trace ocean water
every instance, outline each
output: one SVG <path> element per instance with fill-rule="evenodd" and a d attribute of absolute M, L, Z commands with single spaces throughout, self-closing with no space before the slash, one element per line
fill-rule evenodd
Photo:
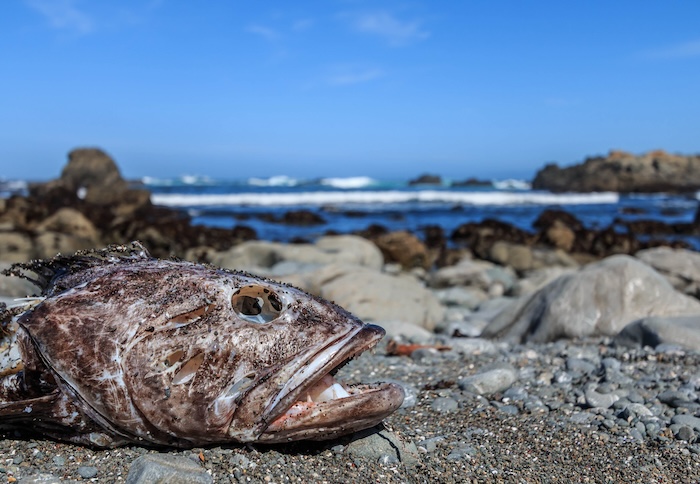
<path fill-rule="evenodd" d="M 592 193 L 586 194 L 574 193 L 558 194 L 531 190 L 527 182 L 520 180 L 495 180 L 485 186 L 453 186 L 447 179 L 443 185 L 410 186 L 405 180 L 377 180 L 369 177 L 329 178 L 305 180 L 282 176 L 241 180 L 226 180 L 195 176 L 172 178 L 144 177 L 139 183 L 151 192 L 153 203 L 185 211 L 192 217 L 194 224 L 226 228 L 245 226 L 255 229 L 259 239 L 285 241 L 302 239 L 311 241 L 330 231 L 341 233 L 360 231 L 375 223 L 392 230 L 407 230 L 421 237 L 424 227 L 440 226 L 448 237 L 453 230 L 464 223 L 495 219 L 512 224 L 522 229 L 534 232 L 532 224 L 545 209 L 562 209 L 576 216 L 586 227 L 601 229 L 612 225 L 621 233 L 627 229 L 618 221 L 656 220 L 671 224 L 689 223 L 693 221 L 698 205 L 699 194 L 692 195 Z M 325 222 L 319 225 L 303 226 L 284 224 L 277 222 L 287 211 L 307 210 L 316 214 Z M 15 193 L 26 194 L 27 185 L 23 180 L 0 180 L 0 198 L 5 198 Z M 667 234 L 666 239 L 681 239 L 700 251 L 699 237 Z"/>
<path fill-rule="evenodd" d="M 692 222 L 698 206 L 698 195 L 686 196 L 661 194 L 639 195 L 624 195 L 615 193 L 559 194 L 531 190 L 527 182 L 519 180 L 496 180 L 485 186 L 454 186 L 447 181 L 442 185 L 411 186 L 405 181 L 376 180 L 369 177 L 335 178 L 304 180 L 283 176 L 242 180 L 222 180 L 191 176 L 175 178 L 159 179 L 146 177 L 142 180 L 145 187 L 151 191 L 153 203 L 183 210 L 193 217 L 193 223 L 208 226 L 228 228 L 241 225 L 253 228 L 260 239 L 286 241 L 298 239 L 312 240 L 330 231 L 345 233 L 362 230 L 375 223 L 391 230 L 408 230 L 420 236 L 426 226 L 441 226 L 447 236 L 461 224 L 496 219 L 533 232 L 532 224 L 545 209 L 562 209 L 576 216 L 586 227 L 599 229 L 613 225 L 621 232 L 627 230 L 618 221 L 657 220 L 672 224 Z M 277 222 L 286 211 L 309 210 L 323 219 L 324 224 L 308 226 L 287 225 Z M 700 248 L 697 238 L 669 235 L 669 238 L 684 239 L 694 247 Z"/>

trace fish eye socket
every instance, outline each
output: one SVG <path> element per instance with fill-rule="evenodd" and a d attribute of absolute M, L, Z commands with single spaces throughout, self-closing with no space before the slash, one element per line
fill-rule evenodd
<path fill-rule="evenodd" d="M 238 316 L 247 321 L 261 324 L 269 322 L 279 317 L 283 309 L 283 305 L 281 300 L 278 295 L 271 290 L 261 286 L 250 285 L 239 289 L 232 295 L 232 306 L 234 311 Z"/>

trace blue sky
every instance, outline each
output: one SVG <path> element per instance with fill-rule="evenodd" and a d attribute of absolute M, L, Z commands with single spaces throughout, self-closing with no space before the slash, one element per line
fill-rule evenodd
<path fill-rule="evenodd" d="M 299 177 L 364 175 L 398 179 L 429 172 L 455 178 L 530 177 L 548 161 L 567 165 L 614 148 L 637 152 L 658 148 L 681 153 L 700 153 L 700 1 L 614 1 L 362 1 L 356 0 L 290 1 L 86 0 L 5 0 L 0 20 L 0 177 L 46 179 L 58 176 L 70 149 L 80 146 L 100 146 L 114 157 L 126 177 L 195 174 L 231 178 L 285 174 Z"/>

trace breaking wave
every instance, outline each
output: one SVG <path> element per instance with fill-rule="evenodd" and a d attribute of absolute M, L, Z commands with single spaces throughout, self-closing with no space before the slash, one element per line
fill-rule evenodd
<path fill-rule="evenodd" d="M 594 204 L 613 204 L 619 202 L 619 194 L 610 192 L 586 194 L 571 193 L 563 194 L 554 194 L 546 192 L 471 192 L 426 190 L 422 191 L 364 191 L 346 192 L 336 191 L 318 192 L 278 193 L 195 194 L 151 194 L 153 203 L 159 205 L 184 207 L 203 206 L 227 206 L 238 205 L 273 206 L 360 204 L 434 203 L 442 203 L 472 205 L 571 205 Z"/>

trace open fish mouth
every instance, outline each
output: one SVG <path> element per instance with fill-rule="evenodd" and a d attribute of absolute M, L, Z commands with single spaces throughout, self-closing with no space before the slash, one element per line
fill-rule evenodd
<path fill-rule="evenodd" d="M 375 346 L 385 333 L 381 327 L 373 325 L 363 325 L 360 329 L 335 341 L 311 357 L 305 366 L 289 380 L 269 407 L 268 413 L 272 421 L 258 437 L 259 441 L 272 443 L 303 439 L 326 440 L 374 426 L 401 406 L 404 398 L 403 388 L 395 383 L 386 383 L 347 385 L 336 380 L 333 374 L 355 356 Z"/>

